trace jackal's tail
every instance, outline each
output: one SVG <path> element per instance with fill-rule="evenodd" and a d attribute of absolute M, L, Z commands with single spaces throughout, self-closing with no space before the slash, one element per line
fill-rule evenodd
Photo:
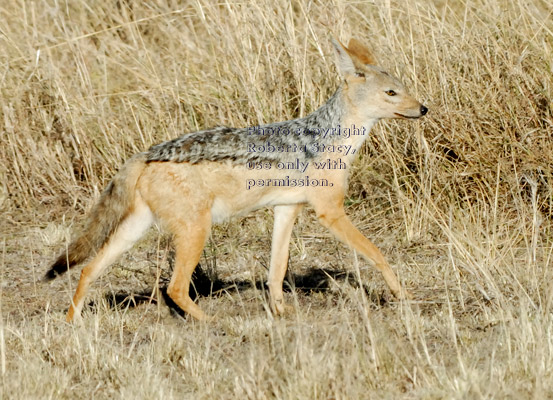
<path fill-rule="evenodd" d="M 119 225 L 132 210 L 135 194 L 136 183 L 144 168 L 146 158 L 143 152 L 130 159 L 116 175 L 103 192 L 98 202 L 92 210 L 81 234 L 70 243 L 66 251 L 62 253 L 52 265 L 44 278 L 47 280 L 51 280 L 62 274 L 72 267 L 83 262 L 94 252 L 101 248 L 115 231 Z"/>

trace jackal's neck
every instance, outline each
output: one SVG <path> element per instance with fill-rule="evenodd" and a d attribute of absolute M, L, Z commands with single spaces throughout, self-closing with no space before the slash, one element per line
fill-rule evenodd
<path fill-rule="evenodd" d="M 301 125 L 308 131 L 315 131 L 320 130 L 328 132 L 332 131 L 335 135 L 328 135 L 318 139 L 326 139 L 330 141 L 341 141 L 346 136 L 338 134 L 344 130 L 362 132 L 365 137 L 373 126 L 378 122 L 377 118 L 369 120 L 363 120 L 358 116 L 358 112 L 345 97 L 345 91 L 341 85 L 324 105 L 302 119 L 289 122 L 295 122 Z M 353 145 L 360 146 L 357 142 Z"/>
<path fill-rule="evenodd" d="M 347 110 L 345 107 L 346 103 L 343 97 L 343 91 L 341 85 L 330 98 L 323 105 L 313 112 L 302 119 L 307 128 L 333 128 L 339 126 L 343 121 Z"/>

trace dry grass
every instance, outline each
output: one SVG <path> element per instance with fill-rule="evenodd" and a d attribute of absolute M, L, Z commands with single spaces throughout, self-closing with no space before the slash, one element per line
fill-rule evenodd
<path fill-rule="evenodd" d="M 375 0 L 371 2 L 271 1 L 243 2 L 181 1 L 19 1 L 0 4 L 0 134 L 0 268 L 1 287 L 0 366 L 2 398 L 280 398 L 285 399 L 426 398 L 551 398 L 553 391 L 553 237 L 552 233 L 553 199 L 553 5 L 552 0 L 439 2 Z M 271 211 L 262 211 L 214 229 L 203 264 L 216 271 L 215 294 L 199 298 L 200 305 L 219 320 L 207 325 L 170 315 L 156 290 L 166 282 L 171 257 L 166 238 L 154 232 L 97 283 L 82 327 L 62 322 L 78 273 L 47 286 L 38 280 L 113 173 L 132 154 L 185 132 L 216 125 L 245 126 L 302 116 L 321 105 L 338 85 L 329 39 L 330 33 L 346 41 L 352 35 L 369 44 L 384 67 L 399 76 L 431 110 L 429 116 L 417 122 L 384 122 L 375 129 L 353 170 L 347 208 L 355 223 L 381 247 L 417 300 L 411 303 L 391 303 L 380 276 L 316 225 L 312 213 L 302 213 L 296 226 L 291 251 L 291 291 L 286 296 L 297 312 L 281 320 L 270 317 L 262 284 L 268 264 Z M 110 301 L 138 293 L 136 304 Z"/>

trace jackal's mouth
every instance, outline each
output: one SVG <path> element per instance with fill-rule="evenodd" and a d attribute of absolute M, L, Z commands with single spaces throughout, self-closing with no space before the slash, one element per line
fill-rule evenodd
<path fill-rule="evenodd" d="M 413 116 L 409 116 L 398 113 L 394 113 L 397 117 L 405 119 L 417 119 L 421 117 L 423 115 Z"/>

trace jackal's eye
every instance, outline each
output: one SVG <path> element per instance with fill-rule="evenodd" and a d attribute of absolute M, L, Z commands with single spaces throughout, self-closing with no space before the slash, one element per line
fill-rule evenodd
<path fill-rule="evenodd" d="M 366 75 L 362 72 L 357 72 L 354 74 L 358 77 L 364 78 L 365 76 Z"/>
<path fill-rule="evenodd" d="M 397 93 L 393 90 L 388 90 L 384 92 L 389 96 L 395 96 Z"/>

